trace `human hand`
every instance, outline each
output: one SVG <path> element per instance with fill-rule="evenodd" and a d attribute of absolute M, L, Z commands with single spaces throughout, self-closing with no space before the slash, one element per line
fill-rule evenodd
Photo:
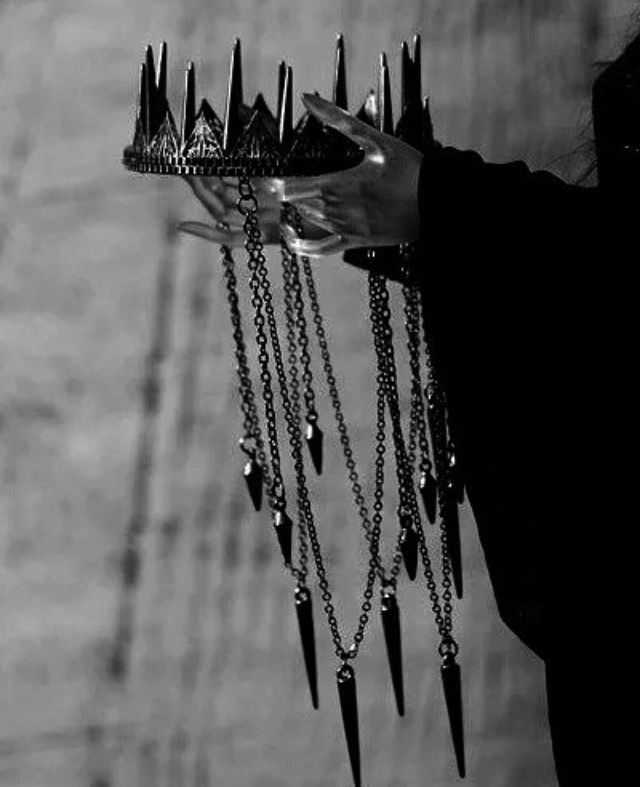
<path fill-rule="evenodd" d="M 198 221 L 184 221 L 177 226 L 180 231 L 232 248 L 243 247 L 246 239 L 243 229 L 245 218 L 237 209 L 238 193 L 237 178 L 226 178 L 187 176 L 185 179 L 196 197 L 214 220 L 214 225 Z M 254 178 L 252 182 L 258 205 L 257 216 L 264 245 L 279 244 L 282 234 L 281 214 L 283 207 L 278 196 L 277 188 L 269 178 Z M 325 233 L 316 226 L 303 221 L 303 235 L 308 238 L 321 238 Z"/>
<path fill-rule="evenodd" d="M 246 238 L 243 229 L 244 218 L 237 209 L 238 193 L 237 179 L 225 178 L 188 176 L 184 177 L 196 197 L 214 220 L 215 225 L 197 221 L 184 221 L 177 226 L 180 231 L 217 243 L 231 247 L 243 247 Z M 281 206 L 272 186 L 264 178 L 252 181 L 258 204 L 258 217 L 265 245 L 279 243 L 281 235 L 280 222 Z"/>
<path fill-rule="evenodd" d="M 315 95 L 305 94 L 303 100 L 306 107 L 318 120 L 342 133 L 364 150 L 364 161 L 348 170 L 312 177 L 277 178 L 272 181 L 280 200 L 291 204 L 307 222 L 328 233 L 321 239 L 301 238 L 286 224 L 281 229 L 292 252 L 312 257 L 339 253 L 352 248 L 394 246 L 419 240 L 418 181 L 423 154 L 396 138 L 380 132 L 327 101 Z"/>

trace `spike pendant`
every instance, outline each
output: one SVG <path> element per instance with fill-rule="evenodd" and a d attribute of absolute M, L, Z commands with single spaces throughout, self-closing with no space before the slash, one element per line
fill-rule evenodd
<path fill-rule="evenodd" d="M 292 536 L 293 524 L 285 509 L 275 510 L 274 517 L 274 526 L 285 565 L 291 564 L 292 554 Z"/>
<path fill-rule="evenodd" d="M 361 787 L 361 774 L 360 751 L 356 680 L 353 668 L 349 664 L 345 663 L 337 670 L 337 685 L 343 723 L 354 783 L 356 787 Z"/>
<path fill-rule="evenodd" d="M 402 662 L 402 653 L 400 615 L 395 590 L 388 588 L 382 591 L 381 608 L 381 616 L 392 682 L 398 713 L 402 718 L 405 712 L 404 692 Z"/>
<path fill-rule="evenodd" d="M 411 521 L 403 518 L 402 525 L 402 532 L 400 540 L 401 551 L 407 574 L 410 580 L 415 580 L 417 574 L 418 556 L 418 537 L 412 525 Z"/>
<path fill-rule="evenodd" d="M 303 586 L 298 586 L 295 591 L 295 604 L 305 666 L 313 708 L 318 710 L 319 704 L 317 678 L 317 668 L 315 638 L 312 603 L 312 598 L 309 589 Z"/>
<path fill-rule="evenodd" d="M 460 667 L 453 654 L 448 653 L 444 656 L 441 668 L 441 674 L 452 739 L 459 777 L 464 778 L 466 773 L 462 701 L 461 680 L 461 674 Z"/>
<path fill-rule="evenodd" d="M 436 522 L 437 507 L 437 484 L 432 474 L 431 470 L 424 470 L 421 474 L 419 485 L 419 489 L 427 517 L 431 525 Z"/>
<path fill-rule="evenodd" d="M 322 474 L 323 460 L 323 443 L 324 435 L 317 423 L 317 417 L 308 416 L 307 421 L 307 425 L 305 433 L 305 438 L 313 465 L 318 475 Z"/>
<path fill-rule="evenodd" d="M 243 473 L 252 502 L 256 511 L 260 511 L 262 505 L 263 483 L 263 470 L 259 463 L 254 458 L 250 458 L 245 464 Z"/>

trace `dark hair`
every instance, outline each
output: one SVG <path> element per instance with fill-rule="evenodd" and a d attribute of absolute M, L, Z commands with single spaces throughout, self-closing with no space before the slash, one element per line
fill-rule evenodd
<path fill-rule="evenodd" d="M 624 82 L 628 84 L 630 79 L 636 79 L 632 75 L 634 71 L 638 71 L 640 80 L 640 6 L 632 14 L 631 22 L 623 41 L 623 50 L 615 60 L 594 62 L 594 67 L 597 72 L 594 82 L 594 95 L 608 89 L 614 89 L 615 83 Z M 581 131 L 580 136 L 586 139 L 574 150 L 574 154 L 589 152 L 589 161 L 585 168 L 574 182 L 578 185 L 587 185 L 593 182 L 593 178 L 598 168 L 598 162 L 595 125 L 598 125 L 598 135 L 606 134 L 606 123 L 602 123 L 602 117 L 595 124 L 592 116 L 589 121 Z"/>

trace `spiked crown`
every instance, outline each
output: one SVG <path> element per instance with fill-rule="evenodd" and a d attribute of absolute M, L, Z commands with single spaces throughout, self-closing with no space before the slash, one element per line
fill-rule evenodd
<path fill-rule="evenodd" d="M 232 50 L 224 122 L 217 115 L 205 98 L 196 109 L 196 77 L 193 62 L 186 69 L 181 126 L 179 131 L 167 99 L 167 45 L 162 43 L 156 69 L 153 48 L 149 46 L 140 69 L 140 84 L 133 143 L 124 150 L 123 163 L 130 170 L 142 173 L 212 176 L 287 176 L 319 174 L 351 168 L 363 159 L 363 151 L 343 135 L 322 124 L 309 113 L 304 113 L 295 126 L 293 122 L 293 71 L 284 62 L 280 64 L 278 74 L 278 109 L 274 115 L 260 93 L 251 107 L 244 103 L 240 41 L 236 40 Z M 427 99 L 422 104 L 420 70 L 420 37 L 415 36 L 413 58 L 406 43 L 402 47 L 402 115 L 394 130 L 388 65 L 383 54 L 381 61 L 378 89 L 370 93 L 358 114 L 359 118 L 386 133 L 395 134 L 408 143 L 422 149 L 433 140 Z M 343 37 L 339 35 L 336 42 L 333 100 L 336 105 L 348 111 L 346 70 Z"/>

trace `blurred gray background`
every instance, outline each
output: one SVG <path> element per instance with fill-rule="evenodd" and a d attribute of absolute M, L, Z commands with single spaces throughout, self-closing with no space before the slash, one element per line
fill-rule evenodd
<path fill-rule="evenodd" d="M 172 229 L 179 218 L 204 218 L 181 182 L 128 175 L 120 166 L 121 148 L 130 141 L 137 70 L 146 42 L 169 41 L 172 96 L 177 101 L 186 59 L 197 62 L 201 90 L 221 113 L 230 44 L 237 34 L 244 40 L 246 93 L 261 91 L 274 103 L 277 61 L 285 57 L 295 66 L 296 90 L 330 90 L 334 34 L 346 34 L 350 98 L 356 106 L 373 83 L 378 51 L 386 49 L 397 78 L 399 44 L 418 30 L 424 35 L 423 73 L 440 141 L 478 150 L 493 161 L 522 160 L 575 179 L 590 162 L 589 93 L 597 61 L 616 55 L 628 31 L 631 0 L 195 0 L 0 0 L 0 535 L 0 785 L 4 787 L 325 787 L 351 784 L 333 682 L 334 658 L 317 604 L 321 710 L 310 711 L 293 610 L 291 581 L 282 571 L 267 517 L 251 512 L 240 473 L 243 460 L 236 447 L 240 425 L 228 315 L 217 250 L 203 241 L 177 237 Z M 467 596 L 458 608 L 456 628 L 461 639 L 470 787 L 552 787 L 553 783 L 541 666 L 499 622 L 470 513 L 462 517 Z M 457 784 L 435 659 L 436 636 L 424 589 L 401 582 L 408 711 L 404 721 L 395 717 L 377 612 L 358 661 L 364 782 L 371 787 L 446 787 Z M 333 259 L 314 263 L 347 412 L 365 479 L 370 480 L 373 393 L 364 276 Z M 330 470 L 312 488 L 345 628 L 355 626 L 364 557 L 327 409 L 322 403 Z M 127 543 L 139 550 L 143 564 L 137 584 L 124 588 L 120 564 Z M 160 389 L 160 409 L 150 408 L 143 393 Z"/>

